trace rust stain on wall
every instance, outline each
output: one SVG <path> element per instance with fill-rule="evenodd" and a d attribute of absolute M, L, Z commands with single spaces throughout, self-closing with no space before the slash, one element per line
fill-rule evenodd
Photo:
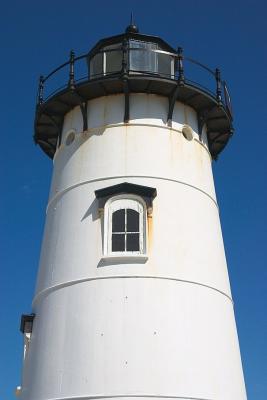
<path fill-rule="evenodd" d="M 147 215 L 147 224 L 148 236 L 147 241 L 148 239 L 148 251 L 152 249 L 151 248 L 153 243 L 153 219 L 152 215 Z"/>

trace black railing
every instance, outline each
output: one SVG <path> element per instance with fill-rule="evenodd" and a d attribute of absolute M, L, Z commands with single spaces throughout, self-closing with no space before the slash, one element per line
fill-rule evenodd
<path fill-rule="evenodd" d="M 224 106 L 232 117 L 232 109 L 230 97 L 226 82 L 221 80 L 220 70 L 217 67 L 214 71 L 206 66 L 191 58 L 184 57 L 182 47 L 177 48 L 177 53 L 172 53 L 165 51 L 154 49 L 147 49 L 134 47 L 130 48 L 127 41 L 124 41 L 121 46 L 113 49 L 103 49 L 96 54 L 89 60 L 88 54 L 86 54 L 76 57 L 73 51 L 70 52 L 69 60 L 55 69 L 46 76 L 40 76 L 37 98 L 37 106 L 41 105 L 57 93 L 65 89 L 75 90 L 76 85 L 86 82 L 113 76 L 141 75 L 158 77 L 170 80 L 175 80 L 181 86 L 187 85 L 195 87 L 215 98 L 219 106 Z M 102 64 L 99 72 L 91 71 L 89 63 L 93 61 L 95 56 L 101 56 Z M 107 64 L 107 55 L 112 53 L 117 54 L 117 59 L 115 63 L 120 65 L 114 68 L 114 64 Z M 144 56 L 144 52 L 147 60 L 153 59 L 155 61 L 149 65 L 145 65 Z M 160 62 L 163 67 L 165 71 L 160 66 Z M 135 54 L 137 55 L 134 61 Z M 169 70 L 167 73 L 166 68 Z"/>

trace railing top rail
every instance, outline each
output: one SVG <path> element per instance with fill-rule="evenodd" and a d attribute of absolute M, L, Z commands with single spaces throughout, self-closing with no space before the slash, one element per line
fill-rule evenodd
<path fill-rule="evenodd" d="M 68 61 L 62 64 L 58 67 L 52 71 L 46 76 L 43 79 L 43 84 L 46 81 L 53 75 L 57 72 L 62 69 L 66 66 L 70 64 L 71 61 L 69 59 Z M 88 54 L 84 54 L 80 56 L 74 58 L 73 62 L 75 63 L 75 62 L 80 60 L 81 59 L 85 58 L 89 55 Z"/>
<path fill-rule="evenodd" d="M 46 76 L 43 79 L 43 83 L 47 81 L 50 77 L 60 70 L 66 66 L 71 62 L 69 61 L 66 62 L 62 64 L 51 72 Z"/>
<path fill-rule="evenodd" d="M 184 57 L 184 60 L 188 61 L 192 63 L 201 67 L 209 72 L 214 76 L 215 76 L 216 72 L 211 69 L 203 64 L 193 59 L 188 57 Z"/>

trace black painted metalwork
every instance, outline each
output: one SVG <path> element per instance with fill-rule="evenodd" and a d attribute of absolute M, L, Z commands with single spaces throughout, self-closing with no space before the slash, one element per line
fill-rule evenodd
<path fill-rule="evenodd" d="M 233 117 L 233 112 L 231 100 L 229 92 L 225 81 L 223 82 L 224 94 L 225 103 L 227 110 L 231 116 L 232 119 Z"/>
<path fill-rule="evenodd" d="M 44 77 L 41 75 L 39 79 L 38 96 L 38 105 L 41 105 L 43 103 L 43 99 L 44 83 Z"/>
<path fill-rule="evenodd" d="M 20 331 L 23 333 L 31 333 L 32 331 L 33 322 L 35 317 L 35 314 L 23 314 L 21 317 L 20 327 Z"/>
<path fill-rule="evenodd" d="M 75 88 L 74 71 L 74 66 L 75 54 L 73 50 L 71 50 L 70 54 L 69 69 L 69 78 L 68 87 L 72 90 L 76 89 Z"/>
<path fill-rule="evenodd" d="M 185 81 L 183 65 L 183 49 L 180 47 L 178 47 L 177 55 L 178 63 L 178 82 L 180 86 L 183 86 Z"/>
<path fill-rule="evenodd" d="M 124 94 L 125 99 L 124 122 L 130 122 L 130 103 L 129 99 L 131 93 L 146 93 L 157 94 L 168 97 L 169 105 L 166 111 L 166 122 L 171 124 L 175 103 L 179 101 L 195 109 L 198 116 L 198 127 L 200 136 L 205 123 L 207 127 L 207 132 L 211 155 L 215 159 L 225 146 L 233 132 L 232 123 L 233 116 L 230 96 L 225 81 L 221 81 L 221 74 L 219 69 L 213 70 L 197 61 L 184 56 L 182 48 L 178 47 L 177 52 L 160 38 L 141 34 L 135 29 L 127 29 L 126 33 L 101 40 L 96 45 L 89 53 L 76 57 L 73 51 L 71 51 L 69 60 L 55 69 L 45 77 L 41 76 L 39 82 L 35 122 L 35 142 L 52 158 L 61 140 L 61 133 L 64 115 L 76 106 L 80 107 L 83 119 L 83 131 L 87 130 L 87 111 L 88 101 L 97 97 L 120 93 Z M 59 88 L 50 86 L 52 79 L 60 74 L 66 70 L 66 79 Z M 207 76 L 211 78 L 208 85 L 207 81 L 201 81 L 198 75 L 198 71 L 206 71 Z M 88 66 L 88 74 L 81 76 L 78 72 L 80 63 Z M 191 65 L 197 68 L 196 76 L 189 75 Z M 220 137 L 216 134 L 220 133 Z"/>
<path fill-rule="evenodd" d="M 124 39 L 122 43 L 122 71 L 123 75 L 127 74 L 127 59 L 128 47 L 128 43 L 126 39 Z"/>
<path fill-rule="evenodd" d="M 216 88 L 216 95 L 218 103 L 218 104 L 222 105 L 222 98 L 221 81 L 221 77 L 220 70 L 217 68 L 216 67 L 215 74 L 217 87 Z"/>
<path fill-rule="evenodd" d="M 127 72 L 127 66 L 128 46 L 128 42 L 125 38 L 122 43 L 122 73 L 123 89 L 125 102 L 124 109 L 124 122 L 128 124 L 130 116 L 129 113 L 129 86 Z M 131 19 L 132 21 L 132 16 Z"/>
<path fill-rule="evenodd" d="M 86 131 L 88 128 L 88 115 L 87 106 L 88 108 L 87 102 L 81 102 L 80 104 L 81 114 L 82 112 L 83 124 L 83 131 Z"/>
<path fill-rule="evenodd" d="M 179 80 L 178 83 L 176 87 L 173 91 L 170 97 L 169 98 L 169 105 L 167 119 L 168 124 L 171 125 L 174 108 L 177 98 L 180 87 L 179 84 Z"/>
<path fill-rule="evenodd" d="M 105 203 L 112 197 L 117 195 L 124 194 L 133 194 L 142 197 L 146 204 L 148 208 L 152 208 L 152 203 L 154 199 L 157 195 L 157 190 L 151 187 L 124 182 L 119 184 L 99 189 L 95 191 L 95 195 L 99 202 L 99 207 L 100 209 L 104 208 Z"/>
<path fill-rule="evenodd" d="M 130 95 L 129 87 L 129 83 L 127 78 L 124 78 L 123 81 L 123 88 L 125 100 L 124 113 L 124 122 L 127 123 L 129 122 L 130 116 L 130 101 L 129 97 Z"/>
<path fill-rule="evenodd" d="M 45 113 L 44 111 L 44 115 L 46 115 L 52 123 L 56 129 L 59 129 L 60 128 L 60 124 L 58 124 L 58 123 L 54 116 L 50 114 L 46 111 Z M 50 126 L 49 122 L 48 124 L 47 122 L 47 126 Z"/>
<path fill-rule="evenodd" d="M 197 113 L 198 125 L 198 131 L 201 138 L 202 134 L 202 133 L 204 125 L 206 124 L 208 120 L 213 120 L 215 119 L 219 121 L 221 118 L 221 116 L 217 116 L 212 118 L 209 118 L 209 115 L 212 114 L 213 111 L 216 111 L 217 107 L 217 106 L 213 104 L 210 108 L 206 108 L 201 110 Z"/>
<path fill-rule="evenodd" d="M 138 33 L 139 31 L 139 30 L 135 23 L 134 24 L 133 13 L 132 11 L 131 14 L 130 25 L 128 26 L 127 27 L 125 31 L 127 33 Z"/>

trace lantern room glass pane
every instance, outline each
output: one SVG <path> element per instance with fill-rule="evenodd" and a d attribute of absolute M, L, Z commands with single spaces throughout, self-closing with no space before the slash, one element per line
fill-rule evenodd
<path fill-rule="evenodd" d="M 129 42 L 129 67 L 131 71 L 145 72 L 149 72 L 156 73 L 157 71 L 157 53 L 152 51 L 157 49 L 157 45 L 153 43 L 149 43 L 131 40 Z"/>
<path fill-rule="evenodd" d="M 166 54 L 162 53 L 158 53 L 158 73 L 166 77 L 170 77 L 173 76 L 174 72 L 174 59 L 170 56 Z"/>
<path fill-rule="evenodd" d="M 122 68 L 122 51 L 118 49 L 122 48 L 121 47 L 121 44 L 118 44 L 114 45 L 108 46 L 104 48 L 105 52 L 105 73 L 109 74 L 110 73 L 120 72 Z"/>
<path fill-rule="evenodd" d="M 90 63 L 90 76 L 92 77 L 96 77 L 100 75 L 103 75 L 103 53 L 97 53 L 92 59 Z"/>

